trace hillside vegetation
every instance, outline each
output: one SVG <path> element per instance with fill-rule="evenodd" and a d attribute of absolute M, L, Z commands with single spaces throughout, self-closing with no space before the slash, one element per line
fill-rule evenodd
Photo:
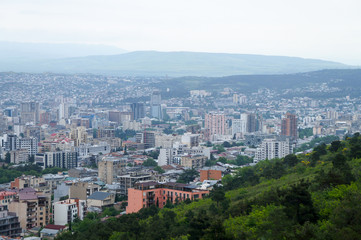
<path fill-rule="evenodd" d="M 212 191 L 208 198 L 194 202 L 185 202 L 177 205 L 167 204 L 166 208 L 160 210 L 156 207 L 142 209 L 139 213 L 124 215 L 118 218 L 112 218 L 103 222 L 94 214 L 88 215 L 84 221 L 78 221 L 71 226 L 72 230 L 63 233 L 57 240 L 76 239 L 192 239 L 344 239 L 359 239 L 361 235 L 361 138 L 358 133 L 343 141 L 334 141 L 329 145 L 321 144 L 314 148 L 313 152 L 303 155 L 289 155 L 282 159 L 265 160 L 252 167 L 246 167 L 239 169 L 236 175 L 223 177 L 223 187 L 219 187 Z"/>

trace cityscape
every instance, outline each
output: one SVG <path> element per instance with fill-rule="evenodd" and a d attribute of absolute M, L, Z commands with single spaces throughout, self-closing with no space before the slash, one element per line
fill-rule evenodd
<path fill-rule="evenodd" d="M 80 0 L 74 1 L 14 0 L 0 2 L 0 240 L 224 240 L 239 239 L 252 240 L 307 239 L 318 240 L 361 239 L 361 60 L 360 3 L 355 0 L 286 2 L 278 0 L 236 1 L 172 1 L 158 0 L 118 1 Z"/>

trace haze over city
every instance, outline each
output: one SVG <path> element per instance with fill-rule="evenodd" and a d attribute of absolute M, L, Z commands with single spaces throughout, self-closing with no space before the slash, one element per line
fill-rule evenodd
<path fill-rule="evenodd" d="M 0 240 L 7 240 L 137 240 L 188 240 L 278 239 L 348 240 L 361 239 L 361 27 L 360 2 L 348 0 L 310 1 L 260 0 L 250 1 L 220 0 L 151 0 L 124 1 L 120 0 L 66 0 L 58 1 L 32 0 L 5 0 L 0 2 Z"/>
<path fill-rule="evenodd" d="M 95 0 L 57 1 L 35 0 L 37 1 L 16 0 L 14 1 L 0 1 L 0 41 L 60 43 L 75 43 L 102 44 L 116 46 L 127 51 L 146 50 L 212 52 L 290 56 L 328 60 L 353 65 L 360 65 L 361 45 L 361 16 L 358 11 L 361 7 L 361 2 L 354 0 L 285 1 L 281 0 L 269 1 L 265 0 L 247 1 L 220 0 L 208 1 L 204 0 L 194 1 L 169 1 L 161 0 L 117 1 L 113 0 L 103 1 Z"/>

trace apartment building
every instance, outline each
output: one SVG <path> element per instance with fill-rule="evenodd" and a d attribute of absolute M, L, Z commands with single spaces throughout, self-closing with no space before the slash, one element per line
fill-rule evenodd
<path fill-rule="evenodd" d="M 72 222 L 77 218 L 81 219 L 82 221 L 84 217 L 86 212 L 86 202 L 85 200 L 73 199 L 67 199 L 65 200 L 56 202 L 53 204 L 53 208 L 54 224 L 57 225 L 61 225 L 63 226 Z"/>
<path fill-rule="evenodd" d="M 208 191 L 195 189 L 194 186 L 186 184 L 169 182 L 167 183 L 160 183 L 151 181 L 149 182 L 144 182 L 136 183 L 133 188 L 128 189 L 128 205 L 126 209 L 126 213 L 131 213 L 138 212 L 140 209 L 149 207 L 156 204 L 159 208 L 163 208 L 167 201 L 170 201 L 171 203 L 180 202 L 188 199 L 192 200 L 201 199 L 210 193 Z"/>
<path fill-rule="evenodd" d="M 13 238 L 20 237 L 21 231 L 20 223 L 18 218 L 15 213 L 9 212 L 7 206 L 0 205 L 0 236 L 4 236 Z"/>
<path fill-rule="evenodd" d="M 20 225 L 22 229 L 30 229 L 34 227 L 40 227 L 45 226 L 50 223 L 51 214 L 50 216 L 51 199 L 50 195 L 45 195 L 41 192 L 37 192 L 32 188 L 25 188 L 20 190 L 17 196 L 9 205 L 9 211 L 14 212 L 19 217 Z"/>

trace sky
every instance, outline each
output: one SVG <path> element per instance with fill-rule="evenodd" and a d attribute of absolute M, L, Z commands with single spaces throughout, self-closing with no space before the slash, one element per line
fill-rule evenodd
<path fill-rule="evenodd" d="M 129 51 L 144 50 L 214 52 L 292 56 L 330 60 L 355 65 L 361 65 L 361 1 L 357 0 L 125 0 L 0 0 L 0 41 L 33 42 L 102 44 L 115 46 Z"/>

